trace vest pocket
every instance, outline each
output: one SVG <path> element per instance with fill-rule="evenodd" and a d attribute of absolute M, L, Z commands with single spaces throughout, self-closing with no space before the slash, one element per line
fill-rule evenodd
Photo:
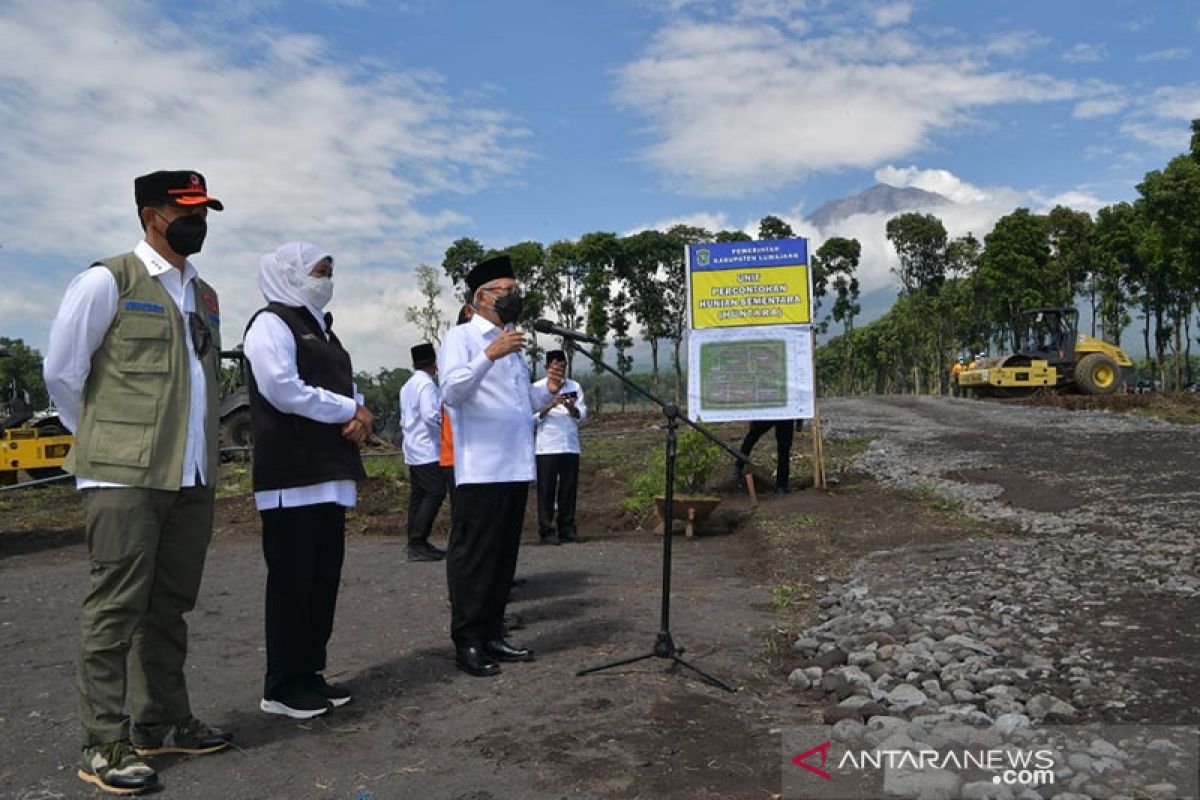
<path fill-rule="evenodd" d="M 88 458 L 92 462 L 144 468 L 149 466 L 151 461 L 154 429 L 157 418 L 157 401 L 153 398 L 134 395 L 105 397 L 105 403 L 97 409 Z"/>
<path fill-rule="evenodd" d="M 116 357 L 118 368 L 124 373 L 165 373 L 169 371 L 169 362 L 171 338 L 171 325 L 165 315 L 140 315 L 124 314 L 119 324 Z"/>

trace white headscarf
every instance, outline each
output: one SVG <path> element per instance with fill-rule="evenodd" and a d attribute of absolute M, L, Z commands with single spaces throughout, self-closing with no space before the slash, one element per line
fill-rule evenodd
<path fill-rule="evenodd" d="M 261 256 L 258 274 L 259 288 L 267 302 L 275 302 L 294 307 L 307 307 L 324 329 L 324 311 L 309 303 L 301 289 L 306 278 L 317 263 L 326 258 L 332 259 L 331 255 L 314 244 L 306 242 L 292 242 L 280 246 L 276 251 Z"/>

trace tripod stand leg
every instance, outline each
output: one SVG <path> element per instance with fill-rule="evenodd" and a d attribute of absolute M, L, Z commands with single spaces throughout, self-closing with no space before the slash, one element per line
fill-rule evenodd
<path fill-rule="evenodd" d="M 583 669 L 576 672 L 576 676 L 580 676 L 616 667 L 634 663 L 657 656 L 654 652 L 644 654 L 622 659 L 604 664 Z"/>
<path fill-rule="evenodd" d="M 736 689 L 725 682 L 705 672 L 676 655 L 670 656 L 674 662 L 689 669 L 711 684 L 715 686 L 731 693 L 736 693 Z"/>

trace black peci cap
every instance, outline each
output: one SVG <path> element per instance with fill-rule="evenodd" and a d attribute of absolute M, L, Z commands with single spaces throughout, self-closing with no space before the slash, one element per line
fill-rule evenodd
<path fill-rule="evenodd" d="M 436 356 L 434 346 L 430 343 L 422 343 L 412 347 L 410 350 L 413 366 L 415 368 L 422 368 L 436 363 Z"/>
<path fill-rule="evenodd" d="M 512 267 L 510 257 L 506 255 L 499 255 L 481 262 L 471 269 L 467 277 L 467 285 L 471 297 L 483 285 L 500 278 L 516 278 Z"/>

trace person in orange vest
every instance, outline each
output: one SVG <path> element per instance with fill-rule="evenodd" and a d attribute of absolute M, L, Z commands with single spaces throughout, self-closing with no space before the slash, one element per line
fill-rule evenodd
<path fill-rule="evenodd" d="M 446 486 L 452 510 L 453 509 L 455 488 L 454 471 L 454 457 L 452 431 L 449 419 L 449 415 L 445 413 L 445 405 L 441 417 L 441 426 L 439 462 L 446 480 Z M 460 309 L 455 325 L 461 325 L 469 322 L 473 315 L 473 309 L 470 304 L 466 302 Z"/>
<path fill-rule="evenodd" d="M 959 382 L 959 377 L 965 368 L 965 359 L 960 356 L 958 360 L 952 365 L 951 372 L 951 388 L 954 396 L 961 396 L 962 392 Z"/>

